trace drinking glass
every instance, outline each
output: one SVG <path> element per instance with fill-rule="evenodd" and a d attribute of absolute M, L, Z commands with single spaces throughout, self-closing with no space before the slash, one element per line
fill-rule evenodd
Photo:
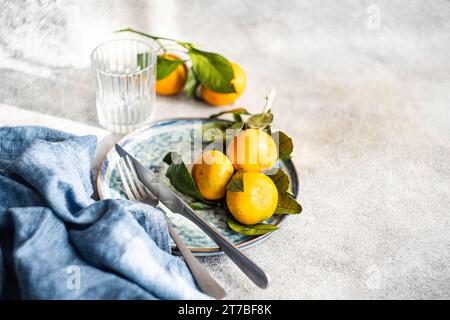
<path fill-rule="evenodd" d="M 97 114 L 100 125 L 112 131 L 120 133 L 126 133 L 135 129 L 149 120 L 153 113 L 155 100 L 156 64 L 157 52 L 160 46 L 154 41 L 144 41 L 133 39 L 119 39 L 106 42 L 95 48 L 91 55 L 91 63 L 96 75 L 97 82 L 96 99 Z"/>

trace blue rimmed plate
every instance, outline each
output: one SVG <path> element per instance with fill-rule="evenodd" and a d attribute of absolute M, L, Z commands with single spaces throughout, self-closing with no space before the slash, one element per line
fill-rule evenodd
<path fill-rule="evenodd" d="M 154 122 L 146 125 L 122 138 L 118 143 L 145 165 L 158 175 L 163 182 L 170 186 L 170 182 L 165 175 L 167 166 L 162 159 L 169 151 L 175 151 L 182 155 L 186 164 L 191 163 L 198 157 L 201 147 L 195 145 L 195 137 L 202 134 L 202 125 L 218 121 L 217 119 L 199 118 L 181 118 Z M 189 220 L 178 214 L 170 214 L 169 217 L 180 236 L 194 254 L 202 256 L 222 254 L 220 248 L 203 232 Z M 117 168 L 118 155 L 113 147 L 107 154 L 101 166 L 97 179 L 97 185 L 98 193 L 101 199 L 109 199 L 126 198 L 122 186 Z M 196 211 L 212 225 L 232 242 L 242 249 L 260 242 L 275 232 L 257 236 L 248 236 L 239 234 L 229 229 L 226 223 L 226 217 L 222 214 L 216 213 L 212 210 Z M 288 174 L 290 181 L 290 190 L 296 198 L 298 193 L 298 180 L 297 173 L 293 164 L 290 160 L 281 160 L 276 164 Z M 275 215 L 268 221 L 278 226 L 286 219 L 287 215 Z M 193 200 L 177 192 L 187 203 Z M 190 159 L 186 159 L 183 155 L 189 155 Z"/>

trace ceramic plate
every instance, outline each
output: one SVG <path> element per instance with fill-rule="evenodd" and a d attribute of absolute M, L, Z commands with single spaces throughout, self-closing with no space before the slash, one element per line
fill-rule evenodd
<path fill-rule="evenodd" d="M 202 132 L 202 125 L 219 120 L 213 119 L 174 119 L 160 121 L 148 124 L 124 137 L 118 143 L 145 165 L 158 175 L 163 182 L 171 186 L 165 174 L 168 166 L 161 160 L 169 151 L 175 151 L 182 155 L 186 163 L 192 163 L 198 156 L 202 146 L 194 146 L 194 137 Z M 195 255 L 215 255 L 223 253 L 213 241 L 195 225 L 179 214 L 170 214 L 169 217 L 180 236 Z M 113 147 L 108 153 L 101 166 L 97 179 L 98 192 L 101 199 L 115 198 L 126 198 L 116 166 L 118 155 Z M 236 233 L 227 227 L 226 218 L 223 214 L 217 214 L 212 210 L 198 211 L 198 213 L 232 242 L 241 248 L 246 248 L 263 240 L 276 232 L 258 236 L 247 236 Z M 290 180 L 290 190 L 297 198 L 298 190 L 298 180 L 296 171 L 291 161 L 279 161 L 276 165 L 284 169 Z M 288 215 L 274 215 L 268 222 L 279 225 L 286 219 Z M 187 203 L 193 200 L 177 192 Z M 191 155 L 192 161 L 185 159 L 184 154 Z M 186 150 L 199 150 L 196 152 L 186 152 Z M 188 165 L 189 171 L 192 167 Z"/>

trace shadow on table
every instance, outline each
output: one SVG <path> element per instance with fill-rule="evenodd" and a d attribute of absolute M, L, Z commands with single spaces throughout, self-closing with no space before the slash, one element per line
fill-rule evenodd
<path fill-rule="evenodd" d="M 95 105 L 95 80 L 90 69 L 73 69 L 63 68 L 53 69 L 50 76 L 39 76 L 5 68 L 0 69 L 0 102 L 9 105 L 32 111 L 68 119 L 98 127 Z"/>

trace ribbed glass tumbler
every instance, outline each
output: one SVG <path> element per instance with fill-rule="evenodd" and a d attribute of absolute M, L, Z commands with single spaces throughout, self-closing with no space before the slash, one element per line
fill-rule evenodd
<path fill-rule="evenodd" d="M 149 120 L 153 113 L 155 97 L 156 69 L 156 53 L 159 48 L 158 43 L 129 39 L 121 39 L 105 42 L 93 50 L 91 57 L 91 63 L 96 75 L 97 82 L 96 101 L 97 114 L 100 125 L 114 132 L 123 133 L 130 132 Z"/>

